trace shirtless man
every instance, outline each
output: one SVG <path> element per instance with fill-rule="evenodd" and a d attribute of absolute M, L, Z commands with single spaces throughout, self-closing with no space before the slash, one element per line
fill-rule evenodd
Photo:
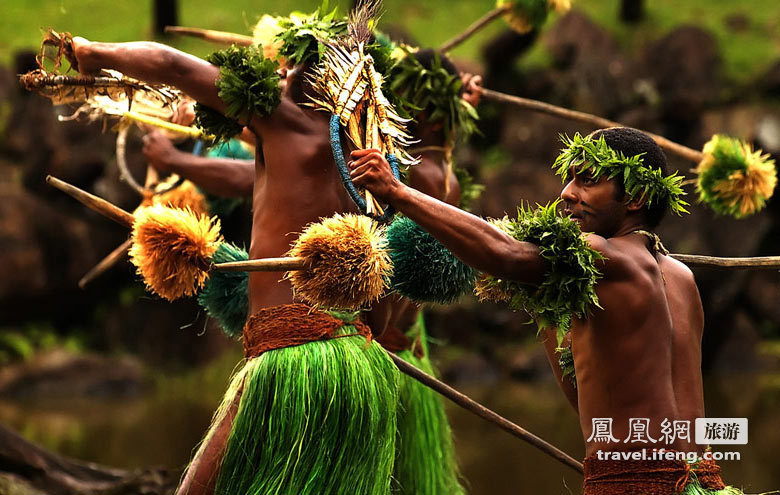
<path fill-rule="evenodd" d="M 402 375 L 400 384 L 399 431 L 393 489 L 403 493 L 418 495 L 458 494 L 464 492 L 460 482 L 450 430 L 440 397 L 408 377 Z M 144 137 L 144 154 L 150 164 L 159 170 L 178 174 L 194 182 L 206 191 L 225 196 L 239 196 L 251 191 L 255 166 L 245 161 L 210 157 L 200 157 L 177 150 L 162 132 L 155 131 Z M 420 156 L 420 164 L 410 168 L 408 172 L 408 182 L 411 187 L 456 206 L 460 199 L 460 186 L 447 161 L 458 129 L 448 130 L 441 118 L 431 121 L 430 116 L 434 109 L 426 108 L 412 113 L 416 121 L 410 124 L 409 131 L 418 141 L 410 152 Z M 420 305 L 395 295 L 388 297 L 392 309 L 385 332 L 376 340 L 386 348 L 412 360 L 412 364 L 428 369 L 427 356 L 423 356 L 425 364 L 420 363 L 409 350 L 422 351 L 413 333 L 417 323 Z M 461 93 L 451 96 L 462 98 L 475 108 L 480 98 L 479 88 L 481 77 L 464 74 Z M 424 50 L 413 55 L 427 67 L 433 62 L 434 50 Z M 406 403 L 406 387 L 420 387 L 414 397 L 426 404 Z M 441 63 L 452 76 L 461 77 L 453 63 L 442 55 Z M 440 436 L 421 433 L 420 428 L 438 432 Z M 422 414 L 420 419 L 410 420 L 407 415 Z M 425 465 L 426 458 L 437 458 Z M 422 464 L 428 469 L 412 468 Z M 410 336 L 405 335 L 412 326 Z M 426 421 L 438 421 L 430 425 Z"/>
<path fill-rule="evenodd" d="M 298 66 L 281 70 L 281 102 L 266 118 L 255 115 L 243 123 L 264 145 L 258 148 L 252 189 L 253 203 L 253 225 L 249 255 L 251 259 L 283 256 L 304 226 L 336 212 L 357 212 L 357 208 L 342 184 L 331 151 L 327 114 L 302 107 L 306 66 Z M 319 431 L 324 428 L 338 429 L 339 425 L 316 424 L 300 435 L 310 435 L 296 447 L 284 448 L 284 439 L 268 440 L 269 444 L 286 451 L 275 453 L 261 445 L 246 455 L 273 457 L 298 455 L 263 474 L 272 480 L 268 485 L 258 485 L 259 481 L 247 478 L 254 487 L 271 486 L 278 492 L 323 493 L 321 483 L 338 492 L 337 482 L 348 482 L 348 473 L 365 473 L 351 483 L 356 490 L 367 493 L 384 493 L 389 490 L 392 463 L 377 465 L 378 451 L 393 450 L 395 411 L 375 411 L 364 411 L 366 415 L 372 414 L 366 438 L 356 445 L 320 446 L 317 453 L 310 452 L 327 434 Z M 160 44 L 147 42 L 119 43 L 94 43 L 81 38 L 74 38 L 73 49 L 82 73 L 93 73 L 100 69 L 109 68 L 150 83 L 164 83 L 178 88 L 201 104 L 222 113 L 227 108 L 219 96 L 215 83 L 219 76 L 219 68 L 203 60 Z M 177 493 L 184 495 L 213 494 L 226 448 L 233 439 L 230 435 L 242 393 L 243 384 L 223 416 L 218 416 L 214 426 L 189 468 Z M 296 302 L 290 284 L 277 273 L 252 272 L 249 276 L 249 315 Z M 364 372 L 363 379 L 377 390 L 394 390 L 397 373 L 388 357 L 379 365 L 375 353 L 372 363 L 351 364 Z M 353 340 L 359 351 L 349 355 L 359 361 L 378 350 L 359 336 L 331 340 L 339 346 Z M 389 313 L 385 306 L 379 305 L 366 316 L 367 324 L 376 329 L 384 328 Z M 330 462 L 332 470 L 316 469 L 316 473 L 301 472 L 305 463 L 296 460 L 306 455 L 306 462 Z M 332 398 L 307 396 L 304 400 L 314 408 L 320 407 L 326 412 L 333 407 Z M 360 460 L 357 465 L 338 466 L 342 449 L 351 449 Z M 345 413 L 333 408 L 326 421 L 343 421 Z M 254 468 L 252 459 L 247 459 L 243 468 Z M 379 445 L 370 445 L 369 437 L 373 440 L 382 439 Z M 244 173 L 239 187 L 246 187 L 247 181 Z M 237 472 L 230 477 L 241 480 L 243 475 Z M 244 492 L 249 486 L 229 489 Z M 289 349 L 280 349 L 269 352 L 284 352 Z M 306 490 L 298 487 L 305 483 Z"/>
<path fill-rule="evenodd" d="M 628 197 L 620 179 L 594 178 L 571 169 L 572 178 L 560 193 L 567 213 L 582 227 L 591 246 L 606 258 L 597 265 L 603 276 L 595 288 L 603 309 L 594 309 L 590 317 L 572 323 L 571 340 L 577 376 L 577 403 L 586 452 L 584 494 L 650 493 L 679 493 L 689 480 L 689 470 L 685 462 L 644 460 L 630 466 L 611 460 L 600 460 L 598 453 L 623 452 L 656 447 L 683 452 L 703 452 L 690 436 L 667 442 L 660 440 L 662 421 L 688 421 L 692 430 L 696 417 L 705 417 L 700 363 L 703 311 L 693 275 L 686 266 L 653 250 L 653 243 L 642 232 L 655 228 L 666 209 L 646 205 L 643 197 Z M 534 286 L 542 282 L 547 267 L 534 244 L 517 241 L 481 219 L 408 188 L 391 177 L 385 159 L 371 149 L 352 152 L 352 176 L 355 183 L 365 187 L 429 231 L 465 263 L 498 278 L 518 281 Z M 665 171 L 666 158 L 651 138 L 634 129 L 614 128 L 595 132 L 593 138 L 603 137 L 611 148 L 629 157 L 642 153 L 644 166 Z M 713 462 L 704 460 L 696 471 L 700 483 L 711 489 L 724 488 Z M 639 443 L 630 441 L 642 434 L 637 418 L 650 420 L 646 433 L 658 443 Z M 611 439 L 604 442 L 595 427 L 603 419 L 610 419 Z M 669 471 L 659 476 L 657 466 L 670 467 Z"/>

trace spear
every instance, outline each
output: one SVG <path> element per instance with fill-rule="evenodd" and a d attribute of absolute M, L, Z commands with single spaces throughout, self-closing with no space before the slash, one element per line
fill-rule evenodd
<path fill-rule="evenodd" d="M 233 44 L 241 46 L 251 46 L 254 42 L 251 36 L 221 31 L 198 28 L 175 26 L 166 26 L 164 29 L 165 33 L 169 33 L 193 37 L 215 43 L 228 45 Z"/>
<path fill-rule="evenodd" d="M 780 256 L 752 257 L 714 257 L 702 255 L 678 254 L 673 252 L 670 256 L 692 267 L 704 267 L 734 269 L 780 269 Z M 106 201 L 64 181 L 48 175 L 45 182 L 69 195 L 91 209 L 127 227 L 132 227 L 134 219 L 132 214 Z M 303 257 L 286 257 L 282 258 L 271 258 L 214 264 L 213 269 L 220 271 L 290 271 L 304 269 Z"/>
<path fill-rule="evenodd" d="M 440 46 L 438 50 L 442 53 L 446 53 L 462 43 L 486 26 L 495 19 L 506 13 L 512 8 L 511 4 L 506 4 L 495 8 L 473 23 L 462 32 Z"/>
<path fill-rule="evenodd" d="M 78 284 L 79 288 L 84 289 L 92 281 L 107 271 L 126 256 L 131 245 L 131 240 L 128 239 L 115 249 L 108 255 L 91 269 L 79 280 Z"/>
<path fill-rule="evenodd" d="M 583 474 L 583 465 L 579 462 L 561 450 L 525 429 L 512 422 L 460 392 L 402 359 L 392 352 L 388 352 L 399 370 L 418 381 L 427 387 L 442 395 L 464 409 L 478 416 L 514 436 L 528 443 L 578 472 Z"/>
<path fill-rule="evenodd" d="M 503 103 L 508 103 L 518 107 L 563 118 L 588 124 L 601 128 L 623 126 L 620 123 L 588 113 L 572 110 L 540 101 L 507 94 L 485 88 L 481 90 L 484 98 L 488 100 Z M 686 159 L 696 163 L 700 162 L 703 157 L 703 152 L 681 145 L 659 135 L 643 131 L 654 140 L 661 147 Z"/>
<path fill-rule="evenodd" d="M 716 134 L 706 143 L 701 151 L 684 146 L 658 135 L 644 131 L 649 136 L 662 148 L 698 165 L 691 171 L 697 174 L 696 178 L 683 182 L 683 185 L 694 183 L 699 194 L 699 199 L 717 213 L 740 218 L 750 215 L 762 209 L 768 199 L 772 197 L 777 180 L 774 160 L 767 154 L 760 150 L 754 150 L 750 144 L 741 140 L 722 135 Z M 589 124 L 598 127 L 616 127 L 622 124 L 594 115 L 568 109 L 543 102 L 483 89 L 482 93 L 486 99 L 498 102 L 511 104 L 522 108 Z"/>

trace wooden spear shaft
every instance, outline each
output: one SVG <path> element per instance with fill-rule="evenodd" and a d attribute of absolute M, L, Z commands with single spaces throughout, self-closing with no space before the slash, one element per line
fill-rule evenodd
<path fill-rule="evenodd" d="M 213 269 L 217 271 L 233 272 L 256 271 L 264 271 L 268 272 L 275 271 L 290 271 L 303 270 L 307 268 L 304 257 L 283 257 L 281 258 L 268 258 L 243 261 L 221 263 L 213 265 Z"/>
<path fill-rule="evenodd" d="M 495 19 L 505 13 L 512 7 L 508 4 L 503 6 L 495 8 L 473 23 L 465 30 L 439 47 L 439 51 L 442 53 L 446 53 L 462 43 L 486 26 Z"/>
<path fill-rule="evenodd" d="M 732 268 L 741 269 L 780 269 L 780 256 L 750 257 L 735 258 L 725 257 L 715 257 L 699 255 L 673 254 L 669 255 L 691 267 L 699 267 L 722 268 L 728 269 Z"/>
<path fill-rule="evenodd" d="M 234 33 L 197 28 L 177 26 L 166 26 L 164 29 L 165 33 L 171 33 L 193 37 L 220 44 L 235 44 L 241 46 L 251 46 L 254 42 L 253 37 Z"/>
<path fill-rule="evenodd" d="M 582 474 L 584 465 L 556 447 L 491 410 L 458 391 L 407 362 L 393 353 L 388 352 L 399 370 L 415 379 L 424 385 L 432 389 L 468 411 L 495 425 L 514 436 L 521 439 Z"/>
<path fill-rule="evenodd" d="M 715 267 L 741 269 L 780 269 L 780 256 L 758 257 L 714 257 L 698 255 L 673 254 L 669 255 L 691 266 L 700 267 Z M 76 199 L 91 209 L 127 227 L 132 227 L 134 220 L 133 215 L 103 199 L 93 195 L 75 186 L 51 176 L 47 176 L 46 182 Z M 282 258 L 269 258 L 217 264 L 212 267 L 220 271 L 289 271 L 307 269 L 303 258 L 289 257 Z"/>
<path fill-rule="evenodd" d="M 133 226 L 134 218 L 132 214 L 118 207 L 103 199 L 89 193 L 68 183 L 49 175 L 45 178 L 47 183 L 69 195 L 91 209 L 129 228 Z"/>
<path fill-rule="evenodd" d="M 587 113 L 576 111 L 539 101 L 506 94 L 488 89 L 483 89 L 482 94 L 486 99 L 498 102 L 511 104 L 522 108 L 589 124 L 601 128 L 623 126 L 620 123 Z M 661 147 L 667 150 L 695 163 L 700 162 L 703 157 L 702 152 L 679 144 L 655 134 L 643 131 L 652 138 Z"/>
<path fill-rule="evenodd" d="M 131 240 L 128 239 L 115 249 L 81 278 L 78 283 L 79 288 L 84 289 L 91 282 L 116 264 L 126 256 L 131 246 Z"/>

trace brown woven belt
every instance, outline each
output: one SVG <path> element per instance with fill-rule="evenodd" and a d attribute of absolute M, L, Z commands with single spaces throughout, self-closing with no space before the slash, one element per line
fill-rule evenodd
<path fill-rule="evenodd" d="M 720 476 L 720 468 L 713 460 L 703 460 L 694 466 L 680 460 L 599 460 L 594 454 L 584 460 L 584 476 L 583 495 L 673 495 L 681 493 L 690 480 L 691 472 L 695 475 L 702 487 L 711 490 L 722 490 L 725 486 Z"/>
<path fill-rule="evenodd" d="M 265 352 L 272 350 L 301 345 L 312 342 L 356 335 L 364 336 L 367 340 L 371 341 L 371 330 L 367 325 L 357 319 L 352 322 L 346 322 L 325 312 L 313 308 L 304 304 L 287 304 L 262 309 L 258 311 L 248 319 L 243 331 L 243 342 L 244 354 L 246 358 L 256 357 Z M 357 332 L 348 334 L 336 334 L 345 325 L 353 326 Z"/>
<path fill-rule="evenodd" d="M 420 338 L 419 336 L 413 342 L 406 334 L 396 327 L 391 325 L 387 327 L 385 331 L 376 340 L 387 350 L 395 353 L 408 350 L 412 350 L 414 354 L 418 359 L 424 356 Z"/>

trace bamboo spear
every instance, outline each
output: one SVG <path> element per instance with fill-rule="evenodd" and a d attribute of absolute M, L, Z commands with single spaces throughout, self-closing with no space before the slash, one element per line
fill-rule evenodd
<path fill-rule="evenodd" d="M 692 267 L 703 267 L 737 269 L 780 269 L 780 256 L 754 257 L 715 257 L 700 255 L 678 254 L 668 255 Z M 52 176 L 47 176 L 46 182 L 69 195 L 91 209 L 127 227 L 132 227 L 134 220 L 132 214 L 112 204 L 77 187 L 60 180 Z M 292 257 L 270 258 L 215 264 L 212 268 L 219 271 L 288 271 L 305 269 L 304 258 Z"/>
<path fill-rule="evenodd" d="M 84 289 L 92 281 L 104 273 L 126 256 L 131 245 L 131 240 L 128 239 L 110 253 L 83 276 L 78 283 L 79 288 Z"/>
<path fill-rule="evenodd" d="M 511 104 L 522 108 L 589 124 L 601 128 L 622 126 L 622 124 L 598 116 L 561 107 L 540 101 L 506 94 L 484 88 L 482 92 L 484 98 L 493 101 Z M 679 144 L 661 136 L 644 131 L 649 136 L 661 147 L 686 159 L 696 163 L 700 162 L 703 157 L 703 152 Z"/>
<path fill-rule="evenodd" d="M 399 370 L 452 401 L 464 409 L 480 417 L 516 437 L 530 444 L 582 474 L 584 465 L 556 447 L 498 414 L 439 380 L 433 377 L 389 351 L 388 353 Z"/>
<path fill-rule="evenodd" d="M 228 32 L 197 28 L 177 26 L 166 26 L 164 29 L 165 33 L 170 33 L 198 38 L 215 43 L 224 44 L 228 45 L 233 44 L 241 46 L 249 46 L 254 43 L 253 38 L 249 36 Z"/>
<path fill-rule="evenodd" d="M 446 53 L 462 43 L 486 26 L 495 19 L 502 15 L 510 10 L 512 6 L 508 2 L 508 4 L 495 8 L 473 23 L 465 30 L 440 46 L 438 50 L 442 53 Z"/>

